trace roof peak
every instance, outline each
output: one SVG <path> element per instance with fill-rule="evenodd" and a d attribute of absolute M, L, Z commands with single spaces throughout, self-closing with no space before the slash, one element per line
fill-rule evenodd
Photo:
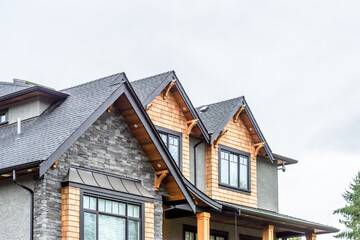
<path fill-rule="evenodd" d="M 173 71 L 175 70 L 171 70 L 166 72 L 165 72 L 154 75 L 147 77 L 135 80 L 136 81 L 131 81 L 131 83 L 133 83 L 144 80 L 151 78 L 152 78 L 164 75 L 168 75 L 175 72 Z"/>
<path fill-rule="evenodd" d="M 206 106 L 211 106 L 211 105 L 223 103 L 235 100 L 239 99 L 238 100 L 244 99 L 245 98 L 242 94 L 242 96 L 232 98 L 220 101 L 207 104 L 199 105 L 201 106 L 196 107 L 196 109 L 199 109 Z"/>

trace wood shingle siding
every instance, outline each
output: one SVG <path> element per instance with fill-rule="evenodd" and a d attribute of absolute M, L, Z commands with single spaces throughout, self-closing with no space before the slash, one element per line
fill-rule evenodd
<path fill-rule="evenodd" d="M 62 187 L 61 204 L 61 224 L 62 240 L 71 240 L 80 239 L 80 189 L 72 186 Z"/>
<path fill-rule="evenodd" d="M 224 128 L 229 131 L 223 135 L 218 144 L 240 150 L 251 154 L 250 165 L 251 163 L 251 177 L 250 181 L 251 185 L 251 193 L 249 194 L 242 193 L 235 191 L 229 190 L 219 187 L 219 172 L 218 165 L 219 161 L 218 146 L 211 145 L 206 147 L 206 185 L 207 193 L 212 199 L 253 207 L 257 207 L 256 163 L 256 159 L 253 158 L 254 154 L 254 144 L 248 131 L 243 121 L 239 118 L 235 123 L 232 118 Z"/>
<path fill-rule="evenodd" d="M 190 179 L 189 158 L 189 138 L 186 134 L 187 130 L 187 126 L 186 122 L 188 121 L 183 113 L 182 109 L 177 102 L 171 90 L 165 100 L 163 97 L 163 91 L 153 100 L 151 108 L 147 112 L 155 126 L 159 126 L 168 129 L 178 132 L 182 133 L 182 172 L 184 176 L 188 179 Z"/>

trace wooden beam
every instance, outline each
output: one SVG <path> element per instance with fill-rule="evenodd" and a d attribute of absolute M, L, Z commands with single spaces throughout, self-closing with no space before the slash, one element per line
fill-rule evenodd
<path fill-rule="evenodd" d="M 194 120 L 187 121 L 187 131 L 186 136 L 187 138 L 190 134 L 193 128 L 199 121 L 199 119 L 192 119 Z"/>
<path fill-rule="evenodd" d="M 234 114 L 234 118 L 233 121 L 236 122 L 240 115 L 245 109 L 246 108 L 246 104 L 243 104 L 239 109 L 235 115 Z"/>
<path fill-rule="evenodd" d="M 167 87 L 164 93 L 164 94 L 163 98 L 166 99 L 168 94 L 170 90 L 175 84 L 177 80 L 175 79 L 171 81 Z"/>
<path fill-rule="evenodd" d="M 107 110 L 107 113 L 110 113 L 112 108 L 113 108 L 113 104 L 111 104 Z"/>
<path fill-rule="evenodd" d="M 266 142 L 263 142 L 255 144 L 254 145 L 256 149 L 255 148 L 254 158 L 256 158 L 258 153 L 259 153 L 260 149 L 266 144 Z"/>
<path fill-rule="evenodd" d="M 273 225 L 269 225 L 263 229 L 263 231 L 262 240 L 273 240 L 274 238 L 274 227 Z"/>
<path fill-rule="evenodd" d="M 214 146 L 215 148 L 218 144 L 218 143 L 222 137 L 226 134 L 228 130 L 224 129 L 222 131 L 214 142 Z"/>
<path fill-rule="evenodd" d="M 147 111 L 151 108 L 153 104 L 151 103 L 146 105 L 146 109 L 145 110 Z"/>
<path fill-rule="evenodd" d="M 59 159 L 57 159 L 53 165 L 50 167 L 54 170 L 55 170 L 59 162 Z"/>
<path fill-rule="evenodd" d="M 197 239 L 200 240 L 210 240 L 210 213 L 205 212 L 201 212 L 196 214 L 197 220 Z"/>
<path fill-rule="evenodd" d="M 167 175 L 170 172 L 167 170 L 161 170 L 163 171 L 159 171 L 155 172 L 155 191 L 159 191 L 158 190 L 162 181 Z"/>

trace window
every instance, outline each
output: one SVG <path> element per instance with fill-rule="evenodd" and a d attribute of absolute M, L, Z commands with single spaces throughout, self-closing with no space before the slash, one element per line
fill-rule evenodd
<path fill-rule="evenodd" d="M 0 110 L 0 125 L 3 124 L 9 123 L 8 122 L 8 110 L 6 109 L 4 110 Z"/>
<path fill-rule="evenodd" d="M 184 240 L 197 240 L 197 228 L 194 226 L 184 225 Z M 214 230 L 210 230 L 210 240 L 227 240 L 228 238 L 228 233 L 226 232 Z"/>
<path fill-rule="evenodd" d="M 249 160 L 250 154 L 237 150 L 225 147 L 226 146 L 219 146 L 219 167 L 220 185 L 222 186 L 249 192 L 250 190 L 250 164 Z"/>
<path fill-rule="evenodd" d="M 163 141 L 167 147 L 177 166 L 181 169 L 182 161 L 181 156 L 182 156 L 181 152 L 182 146 L 182 134 L 178 132 L 159 127 L 157 127 L 160 136 Z"/>
<path fill-rule="evenodd" d="M 83 235 L 84 240 L 140 240 L 141 236 L 141 225 L 142 227 L 141 217 L 142 213 L 140 203 L 139 205 L 122 201 L 116 201 L 93 196 L 83 195 Z"/>

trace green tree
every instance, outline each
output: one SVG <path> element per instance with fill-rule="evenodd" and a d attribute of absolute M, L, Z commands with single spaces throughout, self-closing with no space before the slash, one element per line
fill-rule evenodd
<path fill-rule="evenodd" d="M 342 224 L 346 226 L 346 230 L 334 236 L 337 238 L 354 239 L 360 239 L 360 170 L 357 175 L 353 180 L 353 183 L 350 184 L 350 189 L 345 191 L 346 192 L 342 195 L 347 203 L 345 207 L 335 210 L 333 214 L 339 214 L 344 218 L 338 221 Z"/>

